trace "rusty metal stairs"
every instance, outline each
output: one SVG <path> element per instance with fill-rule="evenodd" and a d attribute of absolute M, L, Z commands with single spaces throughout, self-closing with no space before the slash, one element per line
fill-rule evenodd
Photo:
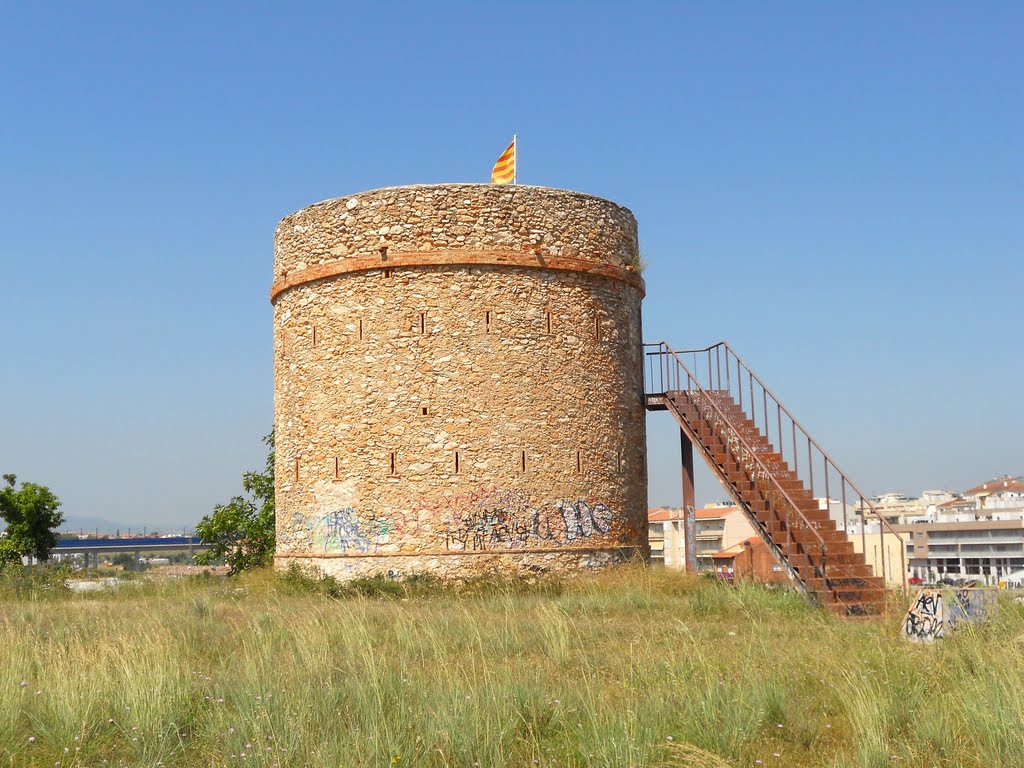
<path fill-rule="evenodd" d="M 886 563 L 885 535 L 896 536 L 870 503 L 727 344 L 722 342 L 709 348 L 677 352 L 663 343 L 646 345 L 645 396 L 648 410 L 668 410 L 679 424 L 686 445 L 694 445 L 783 566 L 794 586 L 814 601 L 842 615 L 860 616 L 881 614 L 885 603 Z M 868 529 L 876 524 L 882 545 L 878 563 L 866 561 Z M 850 512 L 863 538 L 859 553 L 847 533 Z M 838 526 L 831 509 L 840 504 L 843 526 Z M 815 497 L 815 479 L 826 501 Z M 901 540 L 898 545 L 902 564 L 904 552 Z M 889 563 L 893 579 L 900 578 Z M 687 546 L 693 548 L 692 529 Z"/>

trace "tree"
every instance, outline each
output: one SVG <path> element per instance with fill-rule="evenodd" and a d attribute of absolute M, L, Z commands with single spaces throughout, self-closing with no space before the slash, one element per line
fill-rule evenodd
<path fill-rule="evenodd" d="M 120 567 L 127 571 L 139 570 L 139 564 L 137 558 L 131 553 L 125 552 L 121 552 L 112 557 L 111 560 L 112 565 Z"/>
<path fill-rule="evenodd" d="M 6 532 L 0 540 L 0 565 L 17 562 L 26 556 L 33 556 L 40 560 L 48 559 L 50 550 L 58 543 L 55 529 L 63 523 L 64 515 L 58 510 L 62 503 L 47 487 L 31 483 L 22 483 L 20 488 L 16 488 L 16 475 L 6 473 L 3 477 L 6 485 L 0 489 L 0 516 L 7 524 Z"/>
<path fill-rule="evenodd" d="M 263 472 L 248 472 L 243 474 L 243 488 L 246 495 L 234 497 L 226 504 L 216 506 L 211 514 L 205 517 L 196 525 L 196 534 L 203 544 L 210 545 L 210 549 L 196 556 L 196 563 L 207 564 L 222 558 L 230 568 L 231 574 L 269 564 L 273 556 L 275 544 L 274 453 L 274 435 L 273 430 L 263 441 L 270 449 Z"/>

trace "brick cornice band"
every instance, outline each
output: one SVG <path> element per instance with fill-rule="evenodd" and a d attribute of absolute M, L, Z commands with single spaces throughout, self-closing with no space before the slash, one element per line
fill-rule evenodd
<path fill-rule="evenodd" d="M 274 559 L 346 559 L 359 560 L 367 558 L 439 557 L 453 557 L 480 556 L 501 557 L 555 553 L 559 554 L 578 555 L 596 552 L 622 552 L 643 551 L 642 545 L 613 545 L 609 546 L 565 547 L 526 547 L 502 550 L 424 550 L 406 553 L 400 552 L 361 552 L 357 554 L 350 554 L 343 552 L 291 552 L 275 553 Z"/>
<path fill-rule="evenodd" d="M 273 283 L 270 294 L 272 304 L 282 292 L 299 285 L 345 274 L 373 270 L 441 266 L 459 267 L 474 266 L 499 266 L 557 270 L 583 273 L 621 281 L 639 290 L 642 297 L 645 293 L 645 284 L 638 272 L 586 259 L 563 257 L 547 257 L 535 252 L 491 250 L 458 250 L 419 251 L 391 253 L 385 257 L 378 255 L 368 257 L 350 258 L 306 268 L 284 276 Z"/>

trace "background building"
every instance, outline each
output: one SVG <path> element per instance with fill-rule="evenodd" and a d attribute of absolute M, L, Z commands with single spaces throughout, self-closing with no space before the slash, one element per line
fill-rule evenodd
<path fill-rule="evenodd" d="M 962 496 L 942 499 L 935 493 L 916 501 L 918 508 L 923 507 L 923 513 L 903 516 L 903 523 L 895 526 L 906 541 L 906 558 L 911 575 L 928 583 L 944 580 L 980 579 L 993 586 L 1010 574 L 1024 569 L 1024 478 L 1003 476 L 965 490 Z"/>
<path fill-rule="evenodd" d="M 724 578 L 735 580 L 747 579 L 764 583 L 789 583 L 788 575 L 764 540 L 759 536 L 754 536 L 720 551 L 712 556 L 714 572 Z"/>
<path fill-rule="evenodd" d="M 934 490 L 927 490 L 922 492 L 921 496 L 916 498 L 907 497 L 901 493 L 888 493 L 871 500 L 880 515 L 890 524 L 907 523 L 926 516 L 929 508 L 955 498 L 955 494 L 946 491 Z"/>
<path fill-rule="evenodd" d="M 747 517 L 738 506 L 726 504 L 714 504 L 694 511 L 697 572 L 732 574 L 738 565 L 745 574 L 763 581 L 786 581 L 787 577 L 768 546 L 763 541 Z M 681 508 L 659 508 L 648 511 L 648 532 L 652 563 L 683 570 L 685 566 L 684 514 Z"/>
<path fill-rule="evenodd" d="M 650 551 L 651 565 L 660 565 L 679 570 L 685 570 L 685 542 L 683 509 L 678 508 L 658 508 L 648 510 L 648 536 Z"/>
<path fill-rule="evenodd" d="M 695 511 L 696 527 L 696 555 L 698 572 L 709 572 L 715 570 L 714 555 L 758 534 L 747 517 L 738 506 L 721 504 L 709 506 Z"/>

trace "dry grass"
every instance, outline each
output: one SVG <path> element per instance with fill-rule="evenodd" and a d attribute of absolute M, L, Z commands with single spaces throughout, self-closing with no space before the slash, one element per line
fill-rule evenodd
<path fill-rule="evenodd" d="M 899 616 L 883 621 L 840 621 L 808 607 L 796 595 L 746 586 L 732 588 L 655 570 L 625 569 L 568 582 L 525 586 L 477 583 L 458 590 L 428 585 L 363 585 L 363 593 L 381 587 L 391 594 L 328 596 L 326 589 L 261 573 L 239 580 L 128 584 L 112 595 L 6 597 L 0 622 L 0 757 L 13 766 L 533 766 L 971 766 L 1024 765 L 1024 609 L 1008 601 L 994 619 L 931 648 L 911 646 L 898 636 Z"/>

